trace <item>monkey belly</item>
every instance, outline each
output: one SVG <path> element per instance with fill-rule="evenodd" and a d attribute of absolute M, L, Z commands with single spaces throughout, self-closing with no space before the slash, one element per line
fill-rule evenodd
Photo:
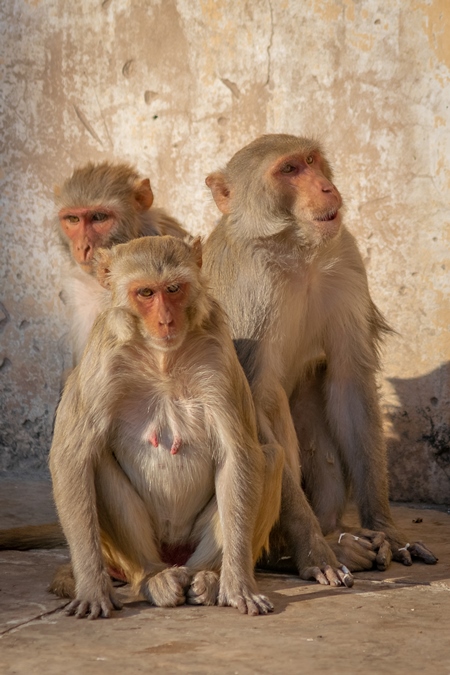
<path fill-rule="evenodd" d="M 161 553 L 171 548 L 184 547 L 187 543 L 196 520 L 213 496 L 215 487 L 214 482 L 215 468 L 211 451 L 206 444 L 202 446 L 191 446 L 185 442 L 176 454 L 171 454 L 174 435 L 161 433 L 158 438 L 158 446 L 154 447 L 153 443 L 140 444 L 132 450 L 118 447 L 114 450 L 116 458 L 145 505 L 151 519 L 155 532 L 155 537 L 158 542 L 164 542 Z M 179 557 L 180 553 L 167 553 L 168 557 Z"/>

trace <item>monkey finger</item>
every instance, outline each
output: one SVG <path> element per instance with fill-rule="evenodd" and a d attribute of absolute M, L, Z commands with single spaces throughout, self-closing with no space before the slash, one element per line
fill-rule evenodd
<path fill-rule="evenodd" d="M 437 564 L 438 559 L 420 540 L 411 545 L 409 549 L 412 557 L 419 558 L 423 560 L 427 564 Z"/>
<path fill-rule="evenodd" d="M 354 584 L 354 578 L 347 567 L 344 564 L 341 568 L 336 571 L 342 584 L 343 585 L 349 588 L 351 588 Z"/>
<path fill-rule="evenodd" d="M 273 611 L 273 607 L 269 600 L 265 596 L 252 594 L 244 598 L 244 601 L 247 607 L 246 611 L 249 615 L 254 616 L 261 614 L 266 614 Z"/>
<path fill-rule="evenodd" d="M 322 585 L 329 585 L 329 582 L 326 576 L 319 567 L 315 566 L 316 567 L 309 567 L 299 571 L 299 577 L 304 580 L 308 580 L 309 581 L 314 580 Z"/>
<path fill-rule="evenodd" d="M 326 565 L 323 570 L 328 581 L 330 585 L 334 586 L 338 586 L 342 585 L 342 580 L 337 570 L 334 570 L 331 566 L 327 565 Z"/>
<path fill-rule="evenodd" d="M 112 605 L 115 610 L 120 610 L 123 608 L 123 604 L 115 595 L 111 594 L 110 598 Z"/>
<path fill-rule="evenodd" d="M 384 539 L 379 547 L 376 557 L 376 565 L 378 570 L 382 571 L 386 570 L 389 566 L 392 560 L 392 552 L 390 544 L 388 540 Z"/>
<path fill-rule="evenodd" d="M 75 599 L 66 606 L 65 610 L 65 614 L 69 616 L 71 616 L 75 615 L 80 604 L 79 600 Z"/>
<path fill-rule="evenodd" d="M 370 541 L 374 549 L 378 549 L 386 539 L 386 534 L 381 531 L 375 531 L 364 528 L 359 529 L 355 533 L 362 538 L 361 541 Z"/>
<path fill-rule="evenodd" d="M 393 556 L 392 556 L 394 560 L 403 564 L 407 566 L 412 566 L 412 561 L 411 556 L 409 552 L 409 543 L 403 547 L 399 548 L 393 551 Z"/>
<path fill-rule="evenodd" d="M 259 596 L 255 596 L 256 603 L 258 606 L 260 615 L 261 614 L 266 614 L 272 612 L 273 612 L 274 608 L 273 605 L 267 597 L 263 595 L 257 595 Z"/>

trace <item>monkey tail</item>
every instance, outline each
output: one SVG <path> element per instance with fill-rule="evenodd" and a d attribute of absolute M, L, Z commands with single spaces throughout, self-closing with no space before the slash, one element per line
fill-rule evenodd
<path fill-rule="evenodd" d="M 51 523 L 42 525 L 18 527 L 4 530 L 0 530 L 0 550 L 19 550 L 42 549 L 49 549 L 62 547 L 66 547 L 67 543 L 61 527 L 58 523 Z"/>

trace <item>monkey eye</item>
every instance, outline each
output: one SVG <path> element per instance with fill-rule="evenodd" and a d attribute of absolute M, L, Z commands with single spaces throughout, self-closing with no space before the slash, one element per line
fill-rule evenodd
<path fill-rule="evenodd" d="M 177 293 L 180 289 L 180 285 L 178 284 L 173 284 L 167 287 L 167 292 L 170 293 Z"/>
<path fill-rule="evenodd" d="M 290 164 L 287 164 L 283 166 L 280 173 L 287 174 L 294 172 L 296 169 L 296 167 L 294 165 Z"/>
<path fill-rule="evenodd" d="M 306 163 L 310 165 L 311 164 L 312 164 L 314 160 L 313 155 L 312 157 L 311 155 L 306 157 Z"/>
<path fill-rule="evenodd" d="M 69 215 L 71 214 L 64 216 L 64 220 L 72 224 L 78 223 L 79 221 L 79 217 L 75 215 Z"/>
<path fill-rule="evenodd" d="M 142 297 L 151 297 L 154 293 L 154 292 L 151 288 L 145 287 L 146 288 L 141 288 L 137 290 L 137 294 Z"/>
<path fill-rule="evenodd" d="M 91 218 L 93 222 L 103 222 L 109 218 L 108 214 L 101 212 L 95 212 L 92 214 L 92 218 Z"/>

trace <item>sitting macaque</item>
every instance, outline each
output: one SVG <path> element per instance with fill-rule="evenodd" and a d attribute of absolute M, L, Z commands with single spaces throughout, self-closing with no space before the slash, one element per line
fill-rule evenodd
<path fill-rule="evenodd" d="M 64 281 L 64 294 L 70 313 L 74 365 L 79 361 L 94 321 L 107 302 L 108 295 L 95 278 L 93 260 L 97 248 L 107 248 L 142 236 L 171 235 L 183 238 L 188 234 L 178 222 L 159 208 L 153 208 L 153 194 L 149 179 L 142 179 L 134 168 L 124 163 L 103 162 L 98 164 L 91 163 L 76 169 L 60 188 L 55 188 L 55 198 L 58 210 L 59 230 L 62 242 L 69 254 L 71 265 Z"/>
<path fill-rule="evenodd" d="M 55 502 L 63 530 L 69 544 L 75 580 L 75 597 L 66 611 L 79 617 L 109 617 L 113 608 L 120 608 L 108 572 L 127 580 L 150 604 L 168 607 L 184 603 L 229 605 L 252 615 L 272 611 L 270 600 L 258 594 L 252 570 L 279 515 L 283 452 L 277 444 L 259 445 L 250 388 L 236 356 L 223 311 L 209 293 L 201 272 L 201 247 L 198 239 L 192 244 L 170 236 L 142 238 L 96 252 L 97 278 L 112 296 L 108 307 L 96 320 L 81 361 L 68 378 L 56 415 L 50 462 Z"/>
<path fill-rule="evenodd" d="M 420 542 L 410 544 L 394 524 L 389 507 L 387 462 L 375 376 L 379 366 L 378 352 L 381 337 L 390 330 L 370 297 L 365 269 L 354 238 L 342 224 L 342 199 L 332 180 L 331 169 L 320 145 L 313 140 L 282 134 L 264 135 L 237 152 L 223 171 L 210 174 L 205 180 L 223 217 L 204 246 L 204 268 L 212 290 L 226 312 L 238 355 L 253 392 L 261 443 L 278 443 L 285 449 L 286 459 L 280 526 L 302 577 L 309 562 L 318 571 L 326 563 L 336 566 L 334 555 L 318 532 L 318 520 L 324 535 L 328 535 L 339 561 L 355 571 L 376 565 L 384 570 L 393 558 L 409 566 L 414 556 L 432 564 L 438 559 Z M 362 529 L 352 532 L 341 521 L 351 491 L 358 508 Z M 299 518 L 292 519 L 296 507 Z"/>

